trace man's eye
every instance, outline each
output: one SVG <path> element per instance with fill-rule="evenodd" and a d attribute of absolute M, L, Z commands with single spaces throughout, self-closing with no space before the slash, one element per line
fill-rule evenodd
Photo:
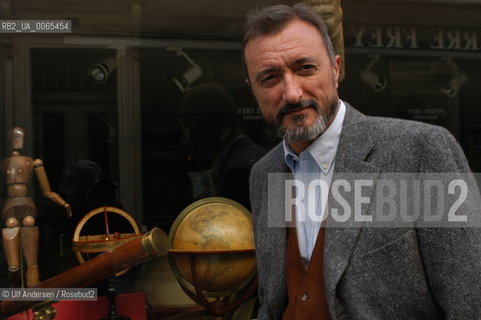
<path fill-rule="evenodd" d="M 278 78 L 278 76 L 274 74 L 272 74 L 264 77 L 260 80 L 261 84 L 266 85 L 273 84 Z"/>
<path fill-rule="evenodd" d="M 306 65 L 302 65 L 299 70 L 300 73 L 305 74 L 310 74 L 316 71 L 317 69 L 315 65 L 307 64 Z"/>

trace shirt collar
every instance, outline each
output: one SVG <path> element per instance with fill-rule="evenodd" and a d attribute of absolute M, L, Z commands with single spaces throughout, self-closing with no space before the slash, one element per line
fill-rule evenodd
<path fill-rule="evenodd" d="M 340 103 L 339 109 L 334 120 L 325 132 L 321 135 L 305 150 L 298 156 L 294 153 L 292 149 L 285 140 L 283 140 L 284 154 L 285 161 L 288 167 L 294 172 L 295 171 L 296 163 L 301 159 L 299 158 L 308 156 L 312 157 L 322 172 L 327 175 L 333 165 L 336 155 L 346 109 L 346 107 L 343 101 L 339 99 Z"/>

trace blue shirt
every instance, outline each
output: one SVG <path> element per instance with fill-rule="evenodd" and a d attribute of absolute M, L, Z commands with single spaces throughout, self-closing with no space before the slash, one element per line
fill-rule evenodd
<path fill-rule="evenodd" d="M 345 104 L 340 99 L 340 106 L 334 120 L 324 133 L 320 136 L 307 148 L 298 155 L 295 154 L 285 140 L 283 141 L 285 160 L 286 163 L 294 175 L 294 179 L 299 181 L 301 186 L 297 190 L 296 194 L 300 197 L 301 206 L 296 206 L 296 226 L 298 239 L 299 249 L 305 265 L 307 264 L 311 257 L 317 238 L 321 224 L 325 217 L 327 200 L 334 170 L 335 158 L 346 110 Z"/>

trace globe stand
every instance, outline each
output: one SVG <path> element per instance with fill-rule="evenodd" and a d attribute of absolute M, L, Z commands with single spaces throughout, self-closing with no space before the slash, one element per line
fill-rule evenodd
<path fill-rule="evenodd" d="M 43 303 L 39 305 L 32 308 L 33 316 L 33 320 L 53 320 L 56 316 L 56 310 L 55 310 L 52 305 L 52 301 L 47 303 Z"/>
<path fill-rule="evenodd" d="M 113 279 L 109 277 L 108 284 L 107 295 L 109 303 L 109 313 L 107 317 L 103 317 L 98 319 L 101 320 L 130 320 L 130 318 L 126 316 L 124 316 L 118 315 L 116 308 L 116 298 L 117 294 L 116 290 L 114 286 Z"/>
<path fill-rule="evenodd" d="M 190 270 L 193 284 L 195 291 L 195 295 L 181 280 L 179 283 L 184 292 L 195 302 L 207 308 L 214 316 L 216 320 L 225 320 L 225 315 L 228 311 L 236 308 L 244 302 L 253 294 L 257 287 L 257 275 L 252 279 L 241 295 L 230 301 L 230 295 L 223 297 L 216 297 L 214 302 L 210 302 L 201 286 L 196 266 L 196 258 L 200 253 L 197 252 L 187 253 L 176 253 L 175 251 L 171 251 L 171 253 L 178 254 L 186 254 L 189 256 Z M 214 253 L 201 253 L 202 254 L 230 254 L 227 252 L 223 253 L 219 252 Z"/>

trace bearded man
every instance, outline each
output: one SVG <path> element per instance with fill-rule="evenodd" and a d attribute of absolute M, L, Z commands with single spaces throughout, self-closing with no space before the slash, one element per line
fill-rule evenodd
<path fill-rule="evenodd" d="M 317 195 L 308 215 L 296 210 L 293 227 L 274 225 L 273 221 L 288 217 L 278 202 L 284 199 L 269 183 L 272 174 L 287 173 L 306 185 L 315 178 L 329 190 L 337 173 L 430 173 L 437 172 L 470 173 L 465 156 L 455 139 L 443 128 L 416 122 L 365 116 L 340 99 L 337 92 L 341 61 L 334 51 L 322 18 L 306 4 L 300 3 L 291 7 L 282 5 L 265 8 L 249 16 L 245 28 L 243 54 L 247 79 L 264 118 L 276 126 L 283 141 L 253 166 L 250 181 L 250 195 L 253 214 L 259 284 L 259 320 L 273 319 L 478 319 L 481 314 L 481 232 L 475 228 L 437 228 L 417 226 L 415 221 L 412 227 L 371 228 L 365 222 L 344 227 L 330 227 L 330 220 L 326 216 L 332 202 L 323 195 Z M 376 207 L 364 201 L 364 213 L 375 214 Z M 469 201 L 465 211 L 479 217 L 479 213 Z"/>

